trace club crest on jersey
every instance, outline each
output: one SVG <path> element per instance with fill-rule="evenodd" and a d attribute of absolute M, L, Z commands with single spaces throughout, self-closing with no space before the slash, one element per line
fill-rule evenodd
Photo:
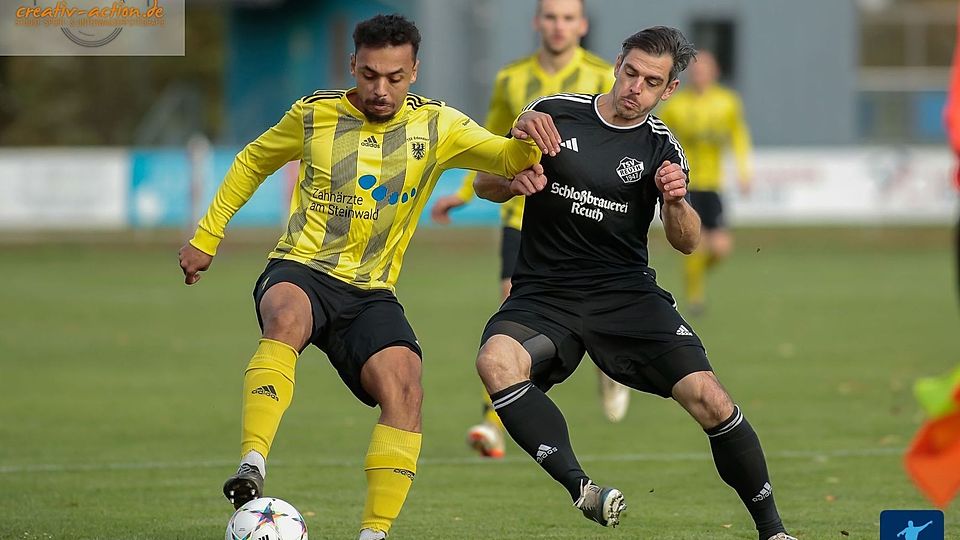
<path fill-rule="evenodd" d="M 644 170 L 644 166 L 643 162 L 629 157 L 624 157 L 620 162 L 617 169 L 617 173 L 624 183 L 632 183 L 639 180 Z"/>
<path fill-rule="evenodd" d="M 426 145 L 422 142 L 411 142 L 411 152 L 413 157 L 417 160 L 422 160 L 425 155 Z"/>

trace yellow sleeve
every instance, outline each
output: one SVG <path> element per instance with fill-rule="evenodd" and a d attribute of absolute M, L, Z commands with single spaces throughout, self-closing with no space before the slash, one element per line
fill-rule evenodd
<path fill-rule="evenodd" d="M 473 186 L 473 182 L 476 176 L 476 171 L 470 171 L 465 176 L 462 184 L 455 194 L 456 196 L 465 202 L 469 201 L 474 197 L 475 193 Z"/>
<path fill-rule="evenodd" d="M 289 161 L 300 158 L 302 153 L 303 139 L 302 104 L 297 101 L 279 122 L 246 146 L 236 157 L 190 242 L 196 248 L 210 255 L 215 255 L 219 244 L 223 238 L 227 224 L 234 215 L 249 199 L 264 180 Z"/>
<path fill-rule="evenodd" d="M 541 155 L 540 151 L 532 139 L 521 140 L 508 138 L 493 134 L 459 111 L 450 107 L 444 107 L 441 112 L 441 135 L 437 151 L 438 165 L 441 169 L 462 168 L 486 172 L 503 177 L 510 178 L 539 161 Z"/>
<path fill-rule="evenodd" d="M 504 75 L 501 71 L 496 77 L 485 123 L 486 129 L 495 135 L 504 135 L 512 128 L 514 117 L 510 108 L 510 103 L 503 83 Z M 469 172 L 464 178 L 463 183 L 456 194 L 461 200 L 468 201 L 475 195 L 473 183 L 476 176 L 476 172 Z"/>
<path fill-rule="evenodd" d="M 735 158 L 740 179 L 744 179 L 748 180 L 752 178 L 752 169 L 750 160 L 750 156 L 752 145 L 749 130 L 747 126 L 743 115 L 741 101 L 734 95 L 733 100 L 732 112 L 730 120 L 731 139 L 731 145 Z"/>

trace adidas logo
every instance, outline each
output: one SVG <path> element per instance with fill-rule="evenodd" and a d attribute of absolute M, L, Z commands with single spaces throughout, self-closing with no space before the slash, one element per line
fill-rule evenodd
<path fill-rule="evenodd" d="M 766 482 L 761 490 L 752 500 L 754 502 L 758 502 L 763 500 L 771 495 L 772 495 L 772 487 L 769 482 Z"/>
<path fill-rule="evenodd" d="M 274 385 L 263 385 L 253 390 L 250 394 L 257 394 L 266 396 L 271 398 L 275 400 L 275 401 L 279 401 Z"/>
<path fill-rule="evenodd" d="M 411 481 L 413 481 L 415 477 L 415 473 L 411 471 L 404 469 L 397 468 L 393 469 L 393 473 L 399 474 L 406 477 Z"/>
<path fill-rule="evenodd" d="M 577 138 L 574 138 L 561 142 L 561 146 L 568 149 L 572 150 L 575 152 L 579 152 Z"/>
<path fill-rule="evenodd" d="M 550 455 L 558 451 L 557 447 L 552 447 L 547 445 L 541 444 L 538 449 L 536 457 L 536 462 L 541 463 Z"/>
<path fill-rule="evenodd" d="M 365 139 L 361 142 L 361 146 L 373 148 L 380 148 L 380 145 L 376 139 L 373 135 L 372 135 Z"/>
<path fill-rule="evenodd" d="M 681 336 L 693 336 L 693 334 L 688 328 L 683 325 L 680 325 L 678 329 L 676 331 L 676 335 Z"/>

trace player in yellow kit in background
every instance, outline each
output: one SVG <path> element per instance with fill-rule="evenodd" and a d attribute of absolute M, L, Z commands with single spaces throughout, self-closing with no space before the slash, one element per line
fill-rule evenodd
<path fill-rule="evenodd" d="M 562 92 L 599 94 L 609 90 L 614 80 L 613 66 L 580 46 L 580 41 L 589 29 L 583 0 L 538 0 L 532 27 L 540 34 L 541 46 L 535 53 L 504 66 L 496 75 L 485 127 L 495 134 L 506 134 L 513 122 L 527 104 L 539 97 Z M 512 275 L 519 249 L 524 197 L 515 197 L 501 205 L 501 294 L 503 299 L 509 295 Z M 503 427 L 489 400 L 484 391 L 484 423 L 469 428 L 467 442 L 483 456 L 497 458 L 504 455 Z M 626 413 L 629 402 L 629 389 L 617 383 L 598 370 L 600 390 L 605 415 L 612 422 L 619 422 Z M 464 205 L 474 197 L 473 182 L 476 173 L 469 173 L 457 193 L 439 198 L 430 212 L 437 223 L 450 223 L 449 211 Z M 570 139 L 562 143 L 566 151 L 577 151 L 577 140 Z"/>
<path fill-rule="evenodd" d="M 741 101 L 735 92 L 718 84 L 719 70 L 716 59 L 711 53 L 701 50 L 689 69 L 689 85 L 675 94 L 659 108 L 656 114 L 672 131 L 683 147 L 692 170 L 696 171 L 690 180 L 689 191 L 692 206 L 696 209 L 702 220 L 702 244 L 695 253 L 685 258 L 685 288 L 687 304 L 690 313 L 695 315 L 703 312 L 706 299 L 705 290 L 706 272 L 732 252 L 732 238 L 724 219 L 721 193 L 723 189 L 723 155 L 727 148 L 731 148 L 735 157 L 739 189 L 745 196 L 749 191 L 752 173 L 750 162 L 751 144 L 749 131 L 744 119 Z"/>
<path fill-rule="evenodd" d="M 519 117 L 514 141 L 488 132 L 460 112 L 439 102 L 407 93 L 417 76 L 420 35 L 415 25 L 399 15 L 379 15 L 357 25 L 354 34 L 355 50 L 350 67 L 357 86 L 349 90 L 318 91 L 297 101 L 281 121 L 239 152 L 193 238 L 179 252 L 186 285 L 195 284 L 212 262 L 229 221 L 267 177 L 289 161 L 300 159 L 299 180 L 293 194 L 288 224 L 254 288 L 254 301 L 263 336 L 244 373 L 240 467 L 223 485 L 224 494 L 236 508 L 263 494 L 266 461 L 283 414 L 293 399 L 295 368 L 299 355 L 309 343 L 324 351 L 344 382 L 362 403 L 381 408 L 365 459 L 367 490 L 359 540 L 383 540 L 399 513 L 414 479 L 421 445 L 421 349 L 393 291 L 405 252 L 421 213 L 443 169 L 470 168 L 511 176 L 539 161 L 540 150 L 524 138 L 531 138 L 553 156 L 560 150 L 559 137 L 548 114 Z"/>

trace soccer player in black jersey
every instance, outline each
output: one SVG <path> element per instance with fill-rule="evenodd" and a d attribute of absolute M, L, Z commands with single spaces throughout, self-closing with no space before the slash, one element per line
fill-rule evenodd
<path fill-rule="evenodd" d="M 758 437 L 712 371 L 699 337 L 676 310 L 672 295 L 657 286 L 654 271 L 648 266 L 647 233 L 658 203 L 667 239 L 674 248 L 689 255 L 700 239 L 700 219 L 686 200 L 688 166 L 682 149 L 665 124 L 650 114 L 656 104 L 676 91 L 679 74 L 697 52 L 675 28 L 652 27 L 626 38 L 615 66 L 616 80 L 610 92 L 598 95 L 558 94 L 533 101 L 527 108 L 551 114 L 562 139 L 578 141 L 510 180 L 485 174 L 476 179 L 477 195 L 498 202 L 517 195 L 527 196 L 520 251 L 511 294 L 484 329 L 477 369 L 510 436 L 566 489 L 585 516 L 605 526 L 617 525 L 625 502 L 620 490 L 596 485 L 582 469 L 572 449 L 564 416 L 544 392 L 573 373 L 586 351 L 597 365 L 614 380 L 641 391 L 675 399 L 705 429 L 720 477 L 735 490 L 754 519 L 760 540 L 789 540 L 774 503 L 773 490 Z"/>

